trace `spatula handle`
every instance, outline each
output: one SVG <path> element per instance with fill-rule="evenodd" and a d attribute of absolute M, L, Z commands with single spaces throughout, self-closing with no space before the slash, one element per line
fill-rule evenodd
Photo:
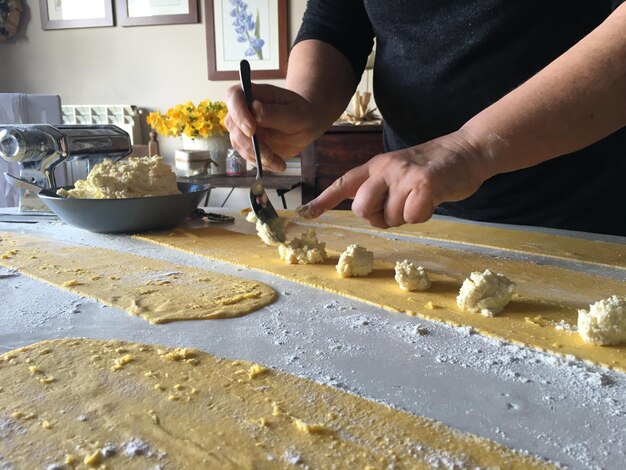
<path fill-rule="evenodd" d="M 251 88 L 251 77 L 250 64 L 246 59 L 240 61 L 240 70 L 239 68 L 241 85 L 242 89 L 248 107 L 252 112 L 252 102 L 253 100 Z M 261 178 L 263 175 L 263 171 L 261 159 L 261 155 L 258 141 L 254 133 L 252 136 L 252 143 L 256 161 L 257 173 L 257 178 Z"/>

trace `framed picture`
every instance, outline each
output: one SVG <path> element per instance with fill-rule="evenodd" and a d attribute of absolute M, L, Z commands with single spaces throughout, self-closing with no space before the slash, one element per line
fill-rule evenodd
<path fill-rule="evenodd" d="M 118 19 L 118 23 L 123 26 L 160 25 L 198 23 L 198 11 L 197 0 L 116 0 L 116 6 Z"/>
<path fill-rule="evenodd" d="M 112 0 L 39 0 L 40 4 L 40 13 L 43 30 L 113 26 L 114 22 L 113 15 Z"/>
<path fill-rule="evenodd" d="M 209 80 L 235 80 L 239 78 L 238 70 L 240 61 L 245 58 L 250 62 L 253 79 L 285 78 L 287 68 L 287 44 L 288 40 L 287 21 L 287 0 L 205 0 L 208 73 Z"/>

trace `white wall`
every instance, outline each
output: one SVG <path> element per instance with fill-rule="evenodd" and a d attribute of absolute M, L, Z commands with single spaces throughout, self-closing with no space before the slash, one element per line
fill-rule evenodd
<path fill-rule="evenodd" d="M 24 12 L 18 34 L 9 43 L 0 43 L 0 92 L 43 93 L 60 94 L 63 104 L 131 104 L 148 110 L 159 109 L 163 111 L 176 104 L 189 100 L 196 102 L 205 99 L 224 100 L 225 90 L 236 81 L 208 81 L 207 74 L 204 1 L 200 0 L 200 24 L 179 25 L 89 28 L 45 31 L 41 29 L 39 0 L 24 0 Z M 297 33 L 307 0 L 288 0 L 288 24 L 290 45 Z M 161 152 L 168 158 L 173 158 L 174 149 L 181 144 L 178 139 L 161 139 Z M 223 191 L 213 191 L 211 204 L 220 204 Z M 236 197 L 229 202 L 229 206 L 246 205 L 246 201 Z M 289 206 L 298 205 L 297 194 L 292 192 Z M 281 85 L 284 80 L 269 80 L 265 82 Z M 144 139 L 149 129 L 144 129 Z"/>
<path fill-rule="evenodd" d="M 45 31 L 41 30 L 39 0 L 25 0 L 25 10 L 18 35 L 8 43 L 0 44 L 0 92 L 55 93 L 60 95 L 66 104 L 128 103 L 153 108 L 166 108 L 184 100 L 222 99 L 225 89 L 235 81 L 208 81 L 207 74 L 204 1 L 200 0 L 200 24 L 88 28 Z M 299 27 L 306 0 L 288 0 L 289 37 L 291 43 Z M 281 84 L 281 80 L 275 80 L 271 83 Z"/>
<path fill-rule="evenodd" d="M 89 28 L 44 31 L 41 27 L 39 0 L 26 0 L 20 29 L 12 42 L 0 44 L 0 92 L 43 93 L 60 94 L 63 104 L 132 104 L 148 110 L 159 109 L 163 111 L 176 104 L 189 100 L 196 102 L 205 99 L 224 100 L 225 90 L 236 81 L 208 81 L 207 73 L 204 0 L 199 0 L 200 24 Z M 290 45 L 297 32 L 307 0 L 288 0 L 288 24 Z M 166 158 L 173 158 L 174 149 L 180 145 L 179 139 L 161 139 L 161 149 Z M 214 190 L 210 204 L 222 204 L 225 190 Z M 246 198 L 234 196 L 229 201 L 229 207 L 247 206 Z M 297 194 L 291 197 L 291 205 L 298 205 Z M 266 81 L 280 85 L 284 80 Z M 149 129 L 144 128 L 144 137 Z"/>

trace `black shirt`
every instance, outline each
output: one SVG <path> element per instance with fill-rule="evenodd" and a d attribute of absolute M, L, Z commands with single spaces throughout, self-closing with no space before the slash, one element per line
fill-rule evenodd
<path fill-rule="evenodd" d="M 385 149 L 394 150 L 419 144 L 459 129 L 465 122 L 532 76 L 598 26 L 623 0 L 341 0 L 309 0 L 296 42 L 308 39 L 318 39 L 329 43 L 345 55 L 352 65 L 358 82 L 375 37 L 377 45 L 374 75 L 374 91 L 377 105 L 384 119 Z M 475 194 L 460 202 L 440 204 L 437 213 L 476 220 L 541 226 L 610 234 L 626 235 L 626 127 L 599 142 L 575 153 L 558 157 L 530 168 L 497 175 L 487 180 Z"/>

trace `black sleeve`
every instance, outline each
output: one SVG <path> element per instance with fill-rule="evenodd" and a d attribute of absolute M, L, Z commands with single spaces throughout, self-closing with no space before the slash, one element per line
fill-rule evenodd
<path fill-rule="evenodd" d="M 358 83 L 364 70 L 368 56 L 372 49 L 374 36 L 373 29 L 362 0 L 308 0 L 302 23 L 294 44 L 309 39 L 316 39 L 328 43 L 340 51 L 350 62 L 354 71 L 356 83 Z"/>

